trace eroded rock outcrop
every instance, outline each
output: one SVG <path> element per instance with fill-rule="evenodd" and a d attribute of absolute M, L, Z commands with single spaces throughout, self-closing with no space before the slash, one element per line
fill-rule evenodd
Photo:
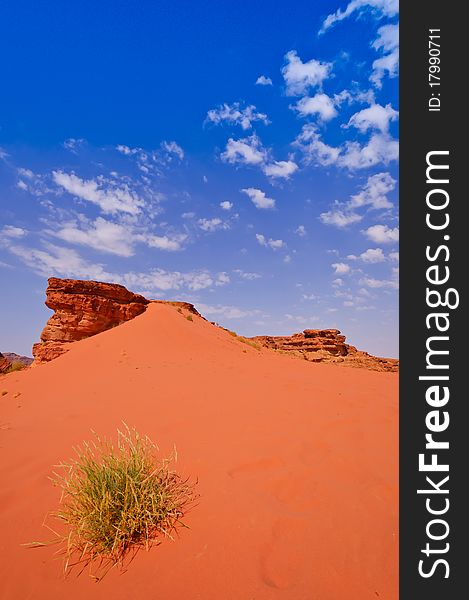
<path fill-rule="evenodd" d="M 341 363 L 346 365 L 380 371 L 397 371 L 399 362 L 395 359 L 379 358 L 359 350 L 355 347 L 345 343 L 346 338 L 338 329 L 326 329 L 322 330 L 306 329 L 301 333 L 297 333 L 290 336 L 257 336 L 250 339 L 263 346 L 314 362 Z"/>
<path fill-rule="evenodd" d="M 169 305 L 188 312 L 193 314 L 206 320 L 197 310 L 193 304 L 187 302 L 179 301 L 155 300 L 150 300 L 151 303 L 157 303 Z"/>
<path fill-rule="evenodd" d="M 11 362 L 4 354 L 0 353 L 0 374 L 6 372 L 9 368 L 11 366 Z"/>
<path fill-rule="evenodd" d="M 36 363 L 47 362 L 66 352 L 70 342 L 78 341 L 102 332 L 132 319 L 145 311 L 149 301 L 142 296 L 131 292 L 121 285 L 100 282 L 68 279 L 49 278 L 45 305 L 55 311 L 48 321 L 41 334 L 41 342 L 33 345 L 33 355 Z"/>

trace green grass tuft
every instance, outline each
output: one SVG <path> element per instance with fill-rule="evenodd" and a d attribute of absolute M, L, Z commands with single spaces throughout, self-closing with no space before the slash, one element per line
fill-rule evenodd
<path fill-rule="evenodd" d="M 192 314 L 191 316 L 190 314 L 186 316 L 186 319 L 191 322 L 193 321 L 193 319 Z"/>
<path fill-rule="evenodd" d="M 49 543 L 59 543 L 64 557 L 64 574 L 77 565 L 82 566 L 80 573 L 88 566 L 92 577 L 99 581 L 112 566 L 124 567 L 142 547 L 149 551 L 151 546 L 161 543 L 164 538 L 173 539 L 172 535 L 178 527 L 185 527 L 181 519 L 195 500 L 194 484 L 184 480 L 169 467 L 173 458 L 160 460 L 155 459 L 156 447 L 147 437 L 143 437 L 126 426 L 124 431 L 118 431 L 117 446 L 108 440 L 102 440 L 96 437 L 96 441 L 75 449 L 76 458 L 59 466 L 65 473 L 61 475 L 54 473 L 53 483 L 63 490 L 59 510 L 51 514 L 66 524 L 67 532 Z M 48 543 L 33 543 L 32 547 Z"/>
<path fill-rule="evenodd" d="M 239 341 L 250 346 L 259 351 L 261 350 L 261 346 L 255 342 L 246 338 L 242 336 L 238 336 Z"/>
<path fill-rule="evenodd" d="M 244 337 L 245 336 L 238 335 L 235 331 L 227 330 L 229 329 L 225 330 L 232 336 L 242 343 L 246 344 L 260 351 L 261 350 L 261 346 L 255 342 Z"/>

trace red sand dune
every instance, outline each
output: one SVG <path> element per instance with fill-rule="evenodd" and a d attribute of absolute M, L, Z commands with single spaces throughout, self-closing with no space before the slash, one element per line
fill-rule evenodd
<path fill-rule="evenodd" d="M 0 378 L 0 415 L 0 489 L 1 523 L 0 598 L 5 599 L 74 599 L 255 600 L 279 598 L 290 600 L 395 600 L 398 595 L 398 522 L 397 375 L 331 365 L 312 364 L 266 350 L 258 351 L 195 315 L 191 322 L 169 305 L 151 304 L 145 313 L 114 329 L 75 343 L 68 353 L 47 364 Z M 178 539 L 139 554 L 124 575 L 113 569 L 98 585 L 85 574 L 62 579 L 60 560 L 54 560 L 54 547 L 27 549 L 20 544 L 51 537 L 41 523 L 48 511 L 58 508 L 59 492 L 48 480 L 53 465 L 72 456 L 72 447 L 91 437 L 90 430 L 113 437 L 123 421 L 154 439 L 164 456 L 177 446 L 179 473 L 199 478 L 200 503 L 185 517 L 190 530 L 182 530 Z"/>

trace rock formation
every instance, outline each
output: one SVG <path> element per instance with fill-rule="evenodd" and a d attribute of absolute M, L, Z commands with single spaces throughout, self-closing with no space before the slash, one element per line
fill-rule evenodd
<path fill-rule="evenodd" d="M 67 343 L 77 341 L 95 335 L 131 319 L 144 312 L 149 301 L 142 296 L 129 291 L 122 285 L 90 281 L 67 279 L 49 278 L 45 305 L 55 311 L 48 321 L 41 334 L 41 342 L 33 345 L 33 353 L 36 363 L 46 362 L 55 358 L 67 350 Z"/>
<path fill-rule="evenodd" d="M 398 371 L 399 360 L 393 359 L 380 358 L 358 350 L 353 346 L 345 343 L 346 338 L 338 329 L 326 329 L 322 330 L 306 329 L 301 333 L 297 333 L 290 336 L 257 336 L 250 339 L 262 346 L 305 359 L 311 362 L 343 363 L 348 366 L 360 367 L 380 371 Z"/>
<path fill-rule="evenodd" d="M 197 310 L 193 304 L 187 302 L 179 301 L 154 300 L 153 300 L 150 300 L 151 303 L 158 303 L 170 305 L 193 314 L 206 320 Z"/>
<path fill-rule="evenodd" d="M 41 342 L 32 346 L 36 364 L 51 361 L 67 351 L 71 343 L 95 335 L 131 319 L 144 312 L 149 302 L 154 302 L 168 304 L 203 318 L 192 304 L 185 302 L 158 300 L 148 300 L 142 296 L 131 292 L 121 285 L 91 281 L 49 278 L 46 293 L 46 305 L 55 311 L 48 321 L 41 335 Z M 381 371 L 398 371 L 398 360 L 379 358 L 358 350 L 353 346 L 345 343 L 346 338 L 336 329 L 308 329 L 290 336 L 259 336 L 247 339 L 259 345 L 313 362 L 331 362 Z M 6 361 L 4 369 L 8 368 L 10 361 L 2 355 L 0 361 Z"/>
<path fill-rule="evenodd" d="M 5 372 L 11 365 L 11 362 L 4 354 L 0 353 L 0 374 Z"/>

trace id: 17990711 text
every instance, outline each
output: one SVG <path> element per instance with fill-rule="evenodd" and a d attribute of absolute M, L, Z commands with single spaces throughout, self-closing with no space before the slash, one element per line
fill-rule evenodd
<path fill-rule="evenodd" d="M 439 112 L 441 109 L 441 104 L 440 89 L 441 81 L 440 72 L 441 74 L 440 57 L 441 51 L 440 38 L 440 29 L 429 29 L 428 34 L 428 83 L 430 87 L 430 96 L 428 100 L 428 110 L 431 112 Z"/>

